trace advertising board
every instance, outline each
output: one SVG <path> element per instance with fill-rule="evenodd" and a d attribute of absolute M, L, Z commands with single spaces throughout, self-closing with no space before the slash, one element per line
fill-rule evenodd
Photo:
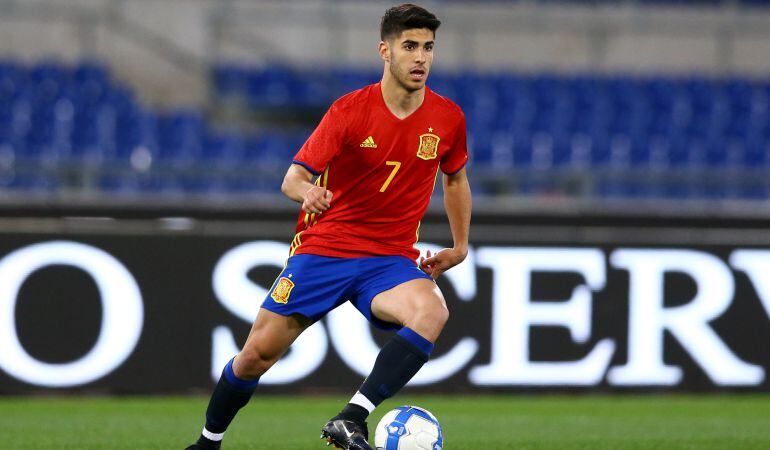
<path fill-rule="evenodd" d="M 438 280 L 450 308 L 450 319 L 431 360 L 412 381 L 411 386 L 438 392 L 501 390 L 674 390 L 701 391 L 730 389 L 769 390 L 770 351 L 770 239 L 763 243 L 764 234 L 743 230 L 711 231 L 668 226 L 642 230 L 602 230 L 590 225 L 564 225 L 518 228 L 490 220 L 475 231 L 467 260 Z M 53 390 L 145 394 L 207 390 L 227 360 L 236 353 L 288 254 L 290 225 L 271 227 L 218 224 L 173 231 L 152 221 L 140 227 L 118 220 L 96 231 L 73 227 L 57 232 L 21 232 L 5 226 L 0 243 L 0 394 L 16 394 Z M 274 391 L 348 391 L 365 377 L 388 334 L 371 328 L 355 309 L 345 304 L 308 329 L 279 363 L 262 380 L 262 389 Z M 435 252 L 450 242 L 440 240 L 418 246 Z"/>

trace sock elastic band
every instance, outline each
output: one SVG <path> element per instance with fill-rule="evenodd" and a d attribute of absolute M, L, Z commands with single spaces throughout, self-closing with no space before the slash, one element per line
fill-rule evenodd
<path fill-rule="evenodd" d="M 222 433 L 215 433 L 211 432 L 204 427 L 201 433 L 205 438 L 210 440 L 213 441 L 218 442 L 223 440 L 224 432 Z"/>
<path fill-rule="evenodd" d="M 256 388 L 259 382 L 259 377 L 255 380 L 244 380 L 237 377 L 234 373 L 232 366 L 234 359 L 233 357 L 226 365 L 223 372 L 227 381 L 236 389 L 245 391 L 252 390 Z"/>
<path fill-rule="evenodd" d="M 422 353 L 426 360 L 428 359 L 434 347 L 433 343 L 423 337 L 413 330 L 407 327 L 403 327 L 397 332 L 397 336 L 399 336 L 418 350 L 418 351 Z"/>
<path fill-rule="evenodd" d="M 364 408 L 371 414 L 376 407 L 369 399 L 360 392 L 356 392 L 356 393 L 349 402 L 350 403 L 360 406 Z"/>

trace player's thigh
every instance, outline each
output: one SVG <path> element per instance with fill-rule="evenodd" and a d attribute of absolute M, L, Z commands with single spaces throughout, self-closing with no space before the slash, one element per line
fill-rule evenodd
<path fill-rule="evenodd" d="M 299 314 L 283 315 L 261 308 L 241 352 L 246 354 L 252 359 L 258 359 L 268 361 L 274 361 L 282 356 L 301 333 L 314 322 L 310 319 Z"/>
<path fill-rule="evenodd" d="M 446 302 L 438 286 L 431 280 L 423 278 L 417 278 L 400 284 L 376 295 L 371 302 L 371 310 L 373 315 L 383 321 L 405 325 L 419 312 L 437 312 L 446 311 Z"/>

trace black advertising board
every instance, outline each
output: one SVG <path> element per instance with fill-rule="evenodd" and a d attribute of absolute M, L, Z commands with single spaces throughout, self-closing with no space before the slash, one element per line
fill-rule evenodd
<path fill-rule="evenodd" d="M 476 221 L 469 258 L 439 280 L 452 314 L 430 362 L 412 382 L 413 387 L 436 392 L 516 390 L 637 391 L 769 390 L 770 351 L 770 240 L 761 226 L 734 226 L 717 222 L 705 226 L 673 220 L 645 225 L 581 222 L 569 217 L 552 217 L 540 223 L 485 216 Z M 141 394 L 208 391 L 224 363 L 238 350 L 264 297 L 287 257 L 293 222 L 290 217 L 269 222 L 234 220 L 147 220 L 67 221 L 63 219 L 5 220 L 0 237 L 0 394 L 65 391 Z M 373 330 L 352 307 L 343 306 L 309 329 L 262 381 L 261 389 L 278 392 L 348 392 L 362 380 L 389 334 Z M 429 241 L 420 248 L 436 250 L 449 243 L 446 224 L 428 220 L 421 235 Z"/>

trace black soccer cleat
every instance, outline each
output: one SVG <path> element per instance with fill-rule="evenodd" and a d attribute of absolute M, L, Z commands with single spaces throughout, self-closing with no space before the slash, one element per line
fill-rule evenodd
<path fill-rule="evenodd" d="M 366 423 L 360 424 L 351 421 L 339 419 L 332 419 L 323 427 L 321 438 L 327 440 L 327 446 L 334 445 L 334 447 L 349 450 L 375 450 L 368 442 L 368 429 Z"/>
<path fill-rule="evenodd" d="M 185 450 L 219 450 L 221 446 L 221 442 L 213 443 L 201 443 L 200 441 L 185 448 Z"/>

